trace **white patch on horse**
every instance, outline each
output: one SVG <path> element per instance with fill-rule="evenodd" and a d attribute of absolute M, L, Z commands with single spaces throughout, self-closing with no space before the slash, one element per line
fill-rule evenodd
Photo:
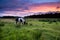
<path fill-rule="evenodd" d="M 22 18 L 16 18 L 19 20 L 16 20 L 16 23 L 19 22 L 23 24 L 25 23 L 25 20 Z"/>

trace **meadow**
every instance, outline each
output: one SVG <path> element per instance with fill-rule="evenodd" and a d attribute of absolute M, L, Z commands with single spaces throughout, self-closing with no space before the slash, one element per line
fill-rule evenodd
<path fill-rule="evenodd" d="M 17 24 L 15 23 L 15 19 L 3 19 L 5 18 L 1 19 L 0 17 L 0 40 L 60 40 L 60 19 L 58 18 L 26 18 L 27 25 L 26 23 L 25 25 Z"/>

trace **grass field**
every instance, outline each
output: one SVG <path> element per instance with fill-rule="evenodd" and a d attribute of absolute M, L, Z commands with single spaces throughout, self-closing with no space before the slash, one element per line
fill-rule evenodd
<path fill-rule="evenodd" d="M 29 19 L 30 18 L 26 19 L 26 21 L 28 24 L 23 25 L 17 24 L 16 26 L 14 19 L 0 19 L 0 40 L 60 40 L 60 19 L 56 18 L 37 18 L 39 19 L 35 18 L 31 18 Z"/>

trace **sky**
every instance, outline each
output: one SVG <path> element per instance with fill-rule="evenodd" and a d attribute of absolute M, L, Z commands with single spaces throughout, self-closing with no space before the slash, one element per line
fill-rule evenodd
<path fill-rule="evenodd" d="M 0 0 L 0 16 L 5 16 L 3 15 L 9 16 L 13 16 L 11 15 L 16 16 L 21 16 L 32 15 L 34 13 L 43 12 L 56 11 L 60 11 L 60 0 Z"/>

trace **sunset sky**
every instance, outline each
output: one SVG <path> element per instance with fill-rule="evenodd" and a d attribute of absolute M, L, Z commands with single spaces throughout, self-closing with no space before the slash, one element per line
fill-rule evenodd
<path fill-rule="evenodd" d="M 51 12 L 56 11 L 60 11 L 60 0 L 0 0 L 0 16 L 24 16 L 31 15 L 35 13 L 42 12 L 46 12 L 53 11 Z"/>

